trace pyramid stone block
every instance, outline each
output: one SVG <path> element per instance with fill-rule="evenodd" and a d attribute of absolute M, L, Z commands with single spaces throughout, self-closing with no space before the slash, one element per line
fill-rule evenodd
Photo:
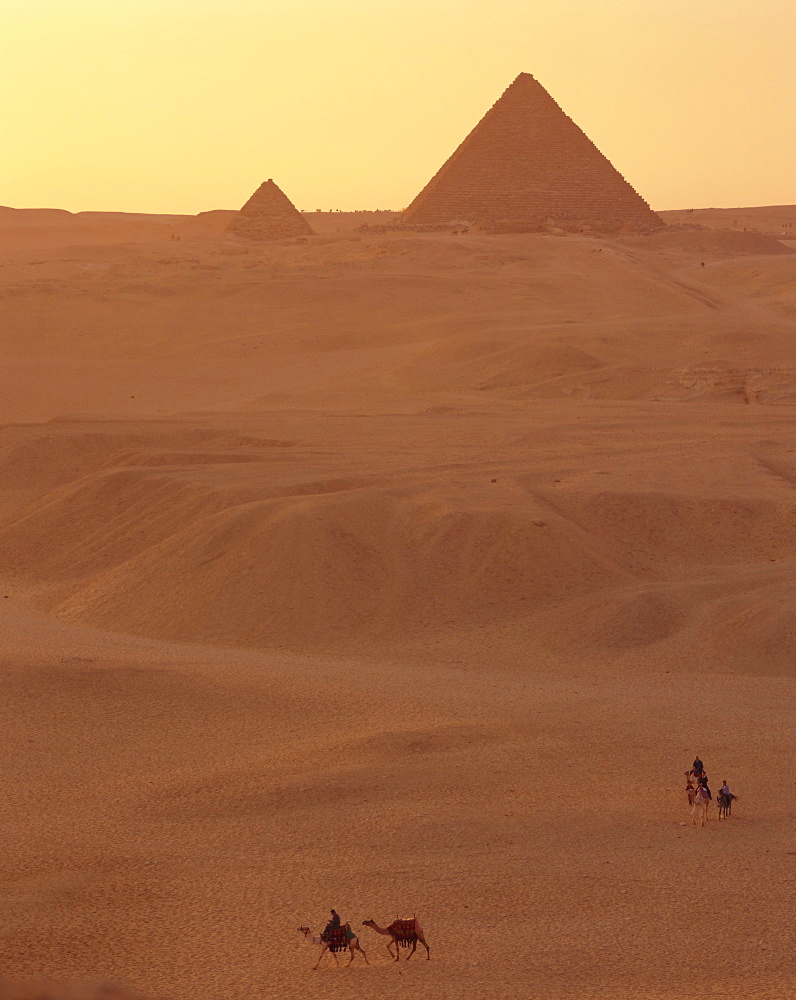
<path fill-rule="evenodd" d="M 270 178 L 260 186 L 231 221 L 226 231 L 231 234 L 257 240 L 268 240 L 300 235 L 311 235 L 313 232 L 306 220 L 287 197 Z"/>
<path fill-rule="evenodd" d="M 647 230 L 663 228 L 662 221 L 598 149 L 529 73 L 520 74 L 405 211 L 405 221 L 415 225 L 436 225 L 461 220 L 484 224 L 525 222 L 530 229 L 544 225 L 571 228 L 586 225 L 599 230 L 625 228 Z"/>

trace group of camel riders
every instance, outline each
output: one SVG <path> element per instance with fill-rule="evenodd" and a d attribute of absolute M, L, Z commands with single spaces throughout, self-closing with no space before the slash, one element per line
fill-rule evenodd
<path fill-rule="evenodd" d="M 708 777 L 704 769 L 703 761 L 698 757 L 694 760 L 691 770 L 687 774 L 686 794 L 689 800 L 689 804 L 693 804 L 693 798 L 698 788 L 706 789 L 708 799 L 714 799 L 708 784 Z M 719 792 L 719 800 L 725 800 L 730 803 L 734 797 L 725 778 Z"/>
<path fill-rule="evenodd" d="M 339 914 L 332 908 L 331 917 L 321 934 L 313 935 L 309 927 L 303 926 L 296 929 L 310 943 L 321 946 L 321 952 L 313 968 L 317 969 L 327 951 L 331 953 L 337 964 L 337 953 L 347 950 L 350 954 L 349 965 L 353 962 L 356 953 L 360 953 L 366 964 L 370 964 L 357 935 L 349 923 L 341 921 Z M 386 946 L 392 960 L 399 961 L 399 952 L 402 947 L 408 950 L 407 961 L 415 954 L 419 943 L 426 949 L 426 958 L 430 960 L 430 949 L 417 916 L 413 914 L 411 918 L 396 917 L 387 927 L 380 926 L 372 919 L 362 921 L 362 926 L 367 926 L 380 935 L 386 936 L 389 940 Z"/>

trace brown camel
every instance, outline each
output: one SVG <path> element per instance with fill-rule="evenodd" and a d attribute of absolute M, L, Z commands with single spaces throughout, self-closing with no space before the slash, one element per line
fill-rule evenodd
<path fill-rule="evenodd" d="M 363 921 L 363 926 L 368 926 L 381 935 L 388 935 L 391 939 L 386 948 L 395 961 L 399 961 L 399 947 L 408 947 L 411 943 L 412 949 L 407 958 L 407 962 L 416 951 L 418 940 L 427 950 L 427 960 L 430 960 L 430 949 L 424 937 L 422 929 L 417 917 L 407 919 L 396 918 L 387 928 L 380 927 L 374 920 Z"/>
<path fill-rule="evenodd" d="M 358 938 L 350 928 L 350 924 L 347 924 L 337 930 L 338 934 L 345 934 L 345 945 L 350 953 L 349 965 L 353 962 L 355 951 L 361 952 L 366 963 L 369 964 L 366 954 L 359 943 Z M 309 927 L 303 926 L 298 928 L 298 932 L 303 934 L 306 941 L 312 944 L 321 945 L 321 952 L 313 969 L 317 970 L 323 956 L 330 947 L 331 942 L 322 935 L 313 935 Z M 339 965 L 337 957 L 337 947 L 332 952 L 335 962 Z"/>

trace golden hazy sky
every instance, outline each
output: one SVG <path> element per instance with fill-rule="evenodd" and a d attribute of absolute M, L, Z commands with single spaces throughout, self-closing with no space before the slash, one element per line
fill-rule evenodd
<path fill-rule="evenodd" d="M 531 72 L 645 198 L 657 209 L 795 203 L 794 128 L 796 97 L 796 0 L 219 0 L 0 0 L 0 204 L 25 207 L 191 213 L 240 206 L 262 180 L 272 176 L 300 209 L 405 207 L 519 72 Z"/>

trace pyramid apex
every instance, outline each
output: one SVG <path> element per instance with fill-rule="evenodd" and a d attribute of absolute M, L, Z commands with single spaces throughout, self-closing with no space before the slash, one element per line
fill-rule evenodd
<path fill-rule="evenodd" d="M 525 86 L 530 84 L 539 87 L 541 86 L 532 74 L 525 72 L 521 72 L 514 78 L 508 88 L 510 90 L 514 88 Z"/>
<path fill-rule="evenodd" d="M 510 93 L 516 96 L 517 91 L 537 94 L 542 93 L 547 94 L 546 90 L 532 74 L 525 72 L 521 72 L 513 79 L 504 92 L 504 94 Z"/>

